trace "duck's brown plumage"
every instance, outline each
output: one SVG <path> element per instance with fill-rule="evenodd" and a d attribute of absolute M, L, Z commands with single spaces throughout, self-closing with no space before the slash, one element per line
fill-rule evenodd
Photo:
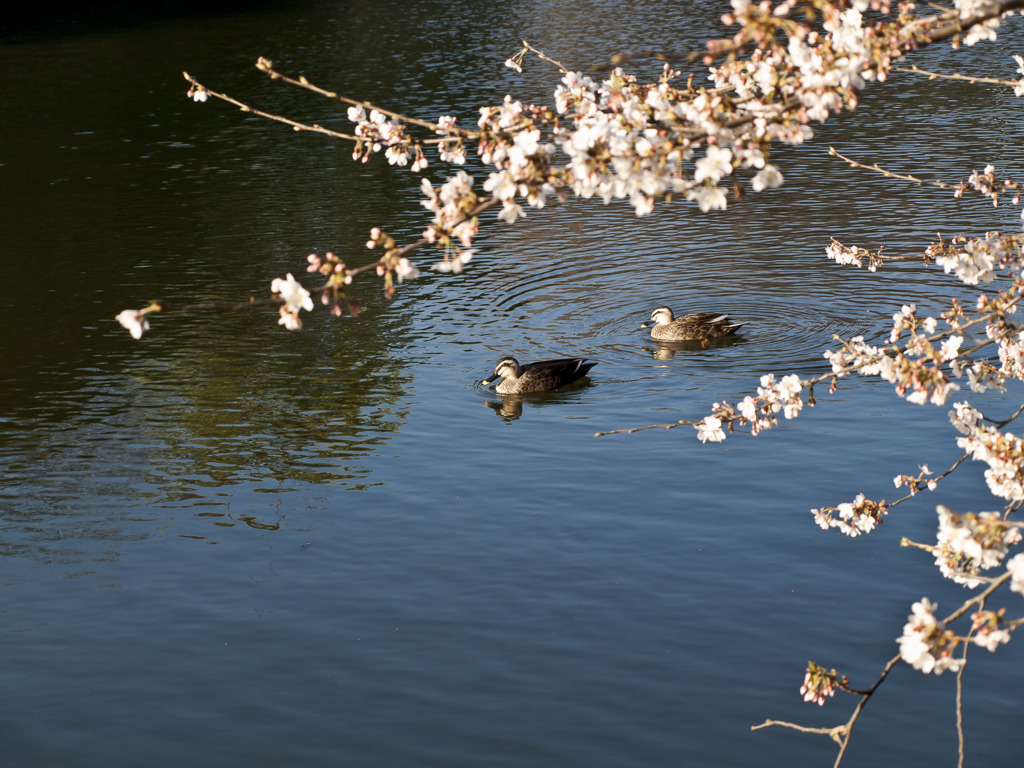
<path fill-rule="evenodd" d="M 489 385 L 499 378 L 503 378 L 495 390 L 500 394 L 512 394 L 544 391 L 558 388 L 584 377 L 597 363 L 588 361 L 584 358 L 572 358 L 541 361 L 521 365 L 514 357 L 507 356 L 498 361 L 491 376 L 482 384 Z"/>
<path fill-rule="evenodd" d="M 742 323 L 732 323 L 726 314 L 707 312 L 694 313 L 675 318 L 671 309 L 665 306 L 659 306 L 653 310 L 649 321 L 642 324 L 641 328 L 652 326 L 651 337 L 656 340 L 669 341 L 704 341 L 732 334 L 742 327 Z"/>

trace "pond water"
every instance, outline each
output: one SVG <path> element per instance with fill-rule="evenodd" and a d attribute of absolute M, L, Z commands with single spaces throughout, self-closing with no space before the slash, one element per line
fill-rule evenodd
<path fill-rule="evenodd" d="M 272 311 L 159 317 L 137 343 L 112 318 L 155 297 L 178 302 L 266 295 L 271 278 L 302 271 L 307 253 L 333 250 L 353 265 L 370 259 L 362 244 L 375 224 L 408 241 L 424 227 L 417 176 L 379 163 L 353 164 L 344 144 L 293 132 L 216 103 L 191 103 L 180 71 L 268 110 L 341 129 L 343 109 L 268 81 L 251 66 L 263 54 L 287 73 L 423 117 L 452 112 L 471 122 L 475 107 L 504 96 L 550 102 L 551 70 L 533 61 L 521 75 L 501 66 L 525 38 L 567 65 L 585 68 L 623 50 L 691 50 L 718 30 L 719 3 L 506 2 L 270 3 L 267 10 L 14 28 L 0 44 L 5 109 L 0 119 L 0 245 L 6 277 L 0 347 L 0 667 L 5 685 L 0 724 L 5 766 L 349 765 L 414 766 L 831 765 L 835 747 L 824 737 L 749 728 L 769 717 L 830 726 L 847 720 L 853 699 L 812 708 L 797 693 L 809 657 L 867 686 L 893 654 L 911 603 L 925 595 L 952 609 L 964 592 L 940 580 L 927 554 L 899 548 L 900 537 L 932 540 L 937 500 L 959 510 L 995 508 L 977 464 L 894 511 L 878 534 L 853 540 L 817 530 L 808 510 L 854 497 L 895 498 L 892 475 L 947 467 L 959 453 L 944 409 L 910 406 L 877 382 L 852 379 L 782 429 L 702 446 L 690 427 L 594 438 L 594 432 L 702 418 L 715 400 L 751 394 L 763 372 L 819 374 L 833 334 L 878 336 L 905 301 L 935 310 L 962 287 L 933 267 L 893 265 L 874 275 L 825 260 L 829 238 L 903 254 L 921 252 L 936 234 L 1019 228 L 1019 210 L 890 182 L 828 159 L 829 144 L 861 160 L 956 181 L 988 163 L 1021 176 L 1022 106 L 1008 90 L 899 77 L 865 91 L 860 108 L 819 129 L 814 143 L 777 152 L 787 185 L 711 215 L 674 203 L 639 221 L 628 206 L 572 202 L 530 214 L 524 226 L 487 226 L 465 275 L 426 273 L 387 302 L 371 280 L 359 286 L 365 309 L 356 319 L 313 312 L 301 333 L 284 332 Z M 846 765 L 950 765 L 955 752 L 953 679 L 924 677 L 901 665 L 862 716 Z M 979 765 L 1016 765 L 1023 664 L 1019 640 L 993 654 L 975 652 L 967 674 L 968 759 Z M 583 354 L 599 361 L 586 386 L 506 404 L 478 383 L 505 353 L 527 360 Z M 747 323 L 737 339 L 696 349 L 664 349 L 637 327 L 662 302 L 681 312 L 715 308 Z M 1010 78 L 1023 35 L 1014 20 L 996 45 L 922 51 L 915 64 Z M 978 402 L 1010 414 L 1020 391 Z"/>

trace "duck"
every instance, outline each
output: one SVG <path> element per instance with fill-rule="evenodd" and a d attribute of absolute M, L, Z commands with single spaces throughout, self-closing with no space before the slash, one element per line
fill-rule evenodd
<path fill-rule="evenodd" d="M 498 361 L 491 376 L 482 382 L 486 387 L 501 377 L 502 381 L 497 386 L 495 391 L 500 394 L 516 394 L 551 390 L 568 384 L 586 376 L 598 362 L 588 361 L 584 358 L 571 358 L 540 361 L 521 365 L 514 357 L 506 356 Z"/>
<path fill-rule="evenodd" d="M 662 341 L 706 341 L 735 333 L 744 324 L 730 322 L 728 315 L 711 312 L 703 312 L 688 314 L 675 319 L 671 309 L 666 306 L 660 306 L 651 311 L 650 321 L 641 324 L 641 329 L 653 325 L 650 338 Z"/>

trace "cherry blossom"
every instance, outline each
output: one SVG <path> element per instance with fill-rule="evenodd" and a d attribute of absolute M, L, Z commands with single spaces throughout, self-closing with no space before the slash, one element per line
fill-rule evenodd
<path fill-rule="evenodd" d="M 883 523 L 883 518 L 887 513 L 885 502 L 876 502 L 866 498 L 863 494 L 858 494 L 852 503 L 848 502 L 842 503 L 835 507 L 826 507 L 811 510 L 816 524 L 824 530 L 831 528 L 836 528 L 842 533 L 851 537 L 855 537 L 863 533 L 869 533 Z"/>
<path fill-rule="evenodd" d="M 301 329 L 302 323 L 298 313 L 303 309 L 311 311 L 314 306 L 309 292 L 294 278 L 292 274 L 288 273 L 286 278 L 275 278 L 271 284 L 271 291 L 280 295 L 284 303 L 280 307 L 280 315 L 279 324 L 290 330 L 296 330 Z"/>
<path fill-rule="evenodd" d="M 984 474 L 990 491 L 995 495 L 1015 502 L 1024 500 L 1024 447 L 1021 440 L 1009 432 L 1004 433 L 993 427 L 982 427 L 976 426 L 970 433 L 957 439 L 957 445 L 975 460 L 983 461 L 989 465 Z"/>
<path fill-rule="evenodd" d="M 133 338 L 137 340 L 141 338 L 144 333 L 150 329 L 150 325 L 148 319 L 146 318 L 147 310 L 138 310 L 126 309 L 119 313 L 115 318 L 119 324 L 128 330 Z"/>
<path fill-rule="evenodd" d="M 956 636 L 935 619 L 934 610 L 938 607 L 926 598 L 914 603 L 901 637 L 898 640 L 901 656 L 904 661 L 925 674 L 934 672 L 937 676 L 947 669 L 957 673 L 964 663 L 964 658 L 954 658 L 952 654 L 957 644 Z"/>
<path fill-rule="evenodd" d="M 726 437 L 725 432 L 721 429 L 722 425 L 722 420 L 714 416 L 706 416 L 696 427 L 698 434 L 698 438 L 702 443 L 707 442 L 720 442 L 724 441 Z"/>
<path fill-rule="evenodd" d="M 1011 546 L 1022 539 L 1018 527 L 1004 524 L 999 514 L 991 512 L 956 514 L 942 504 L 937 507 L 939 517 L 939 529 L 936 546 L 933 551 L 936 564 L 944 576 L 971 589 L 983 582 L 979 572 L 999 566 Z"/>
<path fill-rule="evenodd" d="M 1010 642 L 1010 629 L 1002 625 L 1002 620 L 1005 613 L 1005 608 L 999 611 L 976 611 L 971 616 L 972 622 L 973 642 L 979 646 L 993 652 L 1002 644 Z"/>

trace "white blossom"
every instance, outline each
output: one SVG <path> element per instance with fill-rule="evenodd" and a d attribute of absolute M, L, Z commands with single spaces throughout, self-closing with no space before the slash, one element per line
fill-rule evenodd
<path fill-rule="evenodd" d="M 993 427 L 977 427 L 969 434 L 957 439 L 957 445 L 971 455 L 973 459 L 986 462 L 990 467 L 984 473 L 990 491 L 996 496 L 1012 501 L 1024 500 L 1024 447 L 1021 440 L 1009 432 L 1003 433 Z"/>
<path fill-rule="evenodd" d="M 969 435 L 973 430 L 982 416 L 982 414 L 965 401 L 958 403 L 954 403 L 954 410 L 949 412 L 949 417 L 951 422 L 958 432 L 965 435 Z"/>
<path fill-rule="evenodd" d="M 289 330 L 298 330 L 303 326 L 298 314 L 302 308 L 310 312 L 313 308 L 313 303 L 309 292 L 294 278 L 292 274 L 288 273 L 286 278 L 275 278 L 271 284 L 271 291 L 280 295 L 284 302 L 279 310 L 280 315 L 279 324 L 284 326 Z"/>
<path fill-rule="evenodd" d="M 751 185 L 754 190 L 759 192 L 767 188 L 776 188 L 781 186 L 784 182 L 784 178 L 781 172 L 773 165 L 766 165 L 751 179 Z"/>
<path fill-rule="evenodd" d="M 725 440 L 726 436 L 725 432 L 721 429 L 722 423 L 720 418 L 713 416 L 706 416 L 702 421 L 695 426 L 698 433 L 698 438 L 702 443 L 707 442 L 721 442 Z"/>
<path fill-rule="evenodd" d="M 934 616 L 935 605 L 925 598 L 918 602 L 914 603 L 901 637 L 898 638 L 901 658 L 907 663 L 926 674 L 933 672 L 937 675 L 948 669 L 954 672 L 958 672 L 964 662 L 963 658 L 953 658 L 951 649 L 944 641 L 942 630 Z"/>
<path fill-rule="evenodd" d="M 138 310 L 126 309 L 119 313 L 116 317 L 117 322 L 129 331 L 132 337 L 137 340 L 141 338 L 144 333 L 150 329 L 150 325 L 146 316 L 147 312 L 144 310 Z"/>
<path fill-rule="evenodd" d="M 1019 553 L 1006 562 L 1006 570 L 1011 573 L 1010 589 L 1019 594 L 1024 595 L 1024 553 Z"/>
<path fill-rule="evenodd" d="M 419 268 L 406 257 L 402 257 L 395 266 L 395 272 L 400 284 L 407 280 L 412 280 L 417 278 L 420 274 Z"/>
<path fill-rule="evenodd" d="M 972 589 L 982 583 L 981 572 L 1000 565 L 1010 546 L 1022 540 L 1018 527 L 1003 525 L 999 514 L 994 512 L 970 513 L 959 515 L 944 506 L 940 505 L 936 508 L 939 516 L 939 528 L 936 546 L 932 554 L 943 576 Z"/>
<path fill-rule="evenodd" d="M 430 268 L 436 271 L 444 273 L 461 274 L 465 265 L 470 262 L 475 252 L 475 249 L 463 249 L 458 253 L 445 260 L 436 263 Z"/>

